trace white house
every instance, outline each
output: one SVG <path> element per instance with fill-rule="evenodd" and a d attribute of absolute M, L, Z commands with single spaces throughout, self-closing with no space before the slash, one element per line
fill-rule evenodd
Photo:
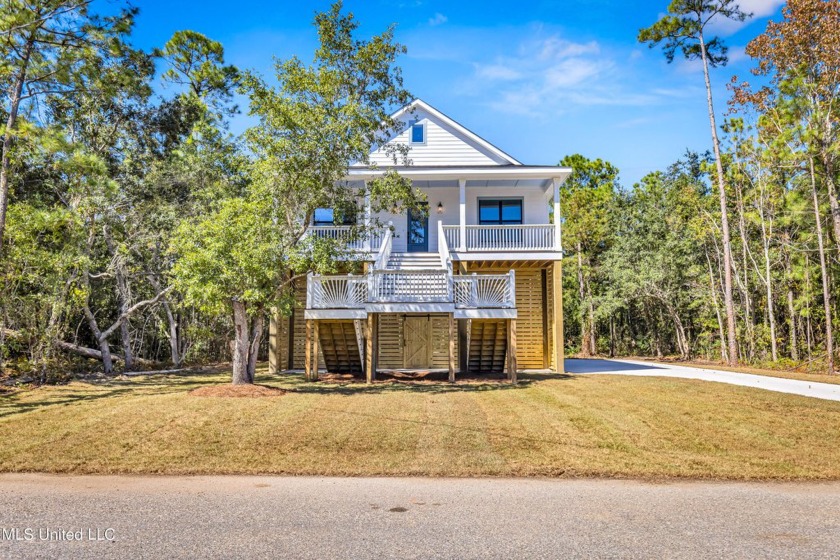
<path fill-rule="evenodd" d="M 428 195 L 429 215 L 408 213 L 378 215 L 380 221 L 394 226 L 354 246 L 367 258 L 364 275 L 308 276 L 304 304 L 291 318 L 274 318 L 270 335 L 271 370 L 304 368 L 311 379 L 322 366 L 329 371 L 364 372 L 369 382 L 375 379 L 377 370 L 448 368 L 450 380 L 455 380 L 457 372 L 487 373 L 505 370 L 515 380 L 517 369 L 548 369 L 563 372 L 563 325 L 561 273 L 562 241 L 561 223 L 552 223 L 552 216 L 559 216 L 559 187 L 572 171 L 566 167 L 525 165 L 419 99 L 392 115 L 404 128 L 388 142 L 408 144 L 410 164 L 395 167 L 384 147 L 371 153 L 371 166 L 353 165 L 346 179 L 350 189 L 394 169 Z M 347 227 L 333 224 L 330 208 L 317 212 L 312 234 L 340 237 Z"/>

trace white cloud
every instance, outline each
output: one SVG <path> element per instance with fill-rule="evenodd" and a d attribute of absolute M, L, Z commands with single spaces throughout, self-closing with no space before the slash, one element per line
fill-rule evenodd
<path fill-rule="evenodd" d="M 656 102 L 657 96 L 626 91 L 619 83 L 618 66 L 611 57 L 603 53 L 601 45 L 595 41 L 575 42 L 555 34 L 551 36 L 524 41 L 514 51 L 516 55 L 500 56 L 490 61 L 474 63 L 475 72 L 463 90 L 474 92 L 491 93 L 486 103 L 495 110 L 515 114 L 535 116 L 549 112 L 562 113 L 575 106 L 612 105 L 629 106 L 648 105 Z"/>
<path fill-rule="evenodd" d="M 710 22 L 709 28 L 712 33 L 724 36 L 731 35 L 746 26 L 752 21 L 759 18 L 764 18 L 772 15 L 776 12 L 778 8 L 784 4 L 784 0 L 739 0 L 738 5 L 742 12 L 753 15 L 753 17 L 741 22 L 718 16 Z"/>
<path fill-rule="evenodd" d="M 428 24 L 431 26 L 435 26 L 443 24 L 447 22 L 448 18 L 443 14 L 437 11 L 433 17 L 428 20 Z"/>
<path fill-rule="evenodd" d="M 482 78 L 495 81 L 499 81 L 516 80 L 522 77 L 522 74 L 517 70 L 509 66 L 502 64 L 491 64 L 487 65 L 476 65 L 476 75 Z"/>
<path fill-rule="evenodd" d="M 741 10 L 747 13 L 753 13 L 755 18 L 771 16 L 780 6 L 784 4 L 784 0 L 740 0 L 738 3 Z"/>

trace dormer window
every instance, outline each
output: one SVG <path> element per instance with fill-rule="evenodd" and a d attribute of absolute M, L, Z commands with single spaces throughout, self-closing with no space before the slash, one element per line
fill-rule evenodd
<path fill-rule="evenodd" d="M 426 144 L 425 124 L 417 123 L 412 123 L 410 130 L 410 138 L 411 144 Z"/>

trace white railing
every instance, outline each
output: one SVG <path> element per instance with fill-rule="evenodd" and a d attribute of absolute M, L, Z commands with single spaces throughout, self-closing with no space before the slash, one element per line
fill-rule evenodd
<path fill-rule="evenodd" d="M 455 308 L 515 308 L 515 275 L 512 269 L 508 274 L 500 275 L 480 275 L 476 274 L 453 277 L 454 285 Z"/>
<path fill-rule="evenodd" d="M 466 225 L 466 251 L 555 251 L 555 226 L 551 224 L 518 224 L 516 225 Z M 460 247 L 460 233 L 459 226 L 444 226 L 444 231 L 449 247 Z"/>
<path fill-rule="evenodd" d="M 366 232 L 361 232 L 350 226 L 310 226 L 307 230 L 307 234 L 320 238 L 331 239 L 344 242 L 348 249 L 356 251 L 378 251 L 381 245 L 386 232 L 382 230 L 374 230 Z"/>
<path fill-rule="evenodd" d="M 452 247 L 457 249 L 460 245 L 460 230 L 459 226 L 443 226 L 444 235 L 448 246 Z"/>
<path fill-rule="evenodd" d="M 415 302 L 452 302 L 451 284 L 451 274 L 444 270 L 434 269 L 418 269 L 416 270 L 374 270 L 369 275 L 369 297 L 371 302 L 386 302 L 390 303 Z"/>
<path fill-rule="evenodd" d="M 366 303 L 439 303 L 454 302 L 456 308 L 462 309 L 501 308 L 515 308 L 515 276 L 514 271 L 501 275 L 476 274 L 457 276 L 440 269 L 422 270 L 375 270 L 365 276 L 346 275 L 342 276 L 323 276 L 310 273 L 307 278 L 307 297 L 306 304 L 308 309 L 364 309 Z"/>
<path fill-rule="evenodd" d="M 379 249 L 377 256 L 373 264 L 373 269 L 375 270 L 386 269 L 392 250 L 392 241 L 393 237 L 392 228 L 392 223 L 388 221 L 388 226 L 385 230 Z"/>
<path fill-rule="evenodd" d="M 355 276 L 351 274 L 344 276 L 327 276 L 315 275 L 310 273 L 307 278 L 307 309 L 354 309 L 363 308 L 368 298 L 368 284 L 365 276 Z"/>
<path fill-rule="evenodd" d="M 452 262 L 448 244 L 445 235 L 442 223 L 442 221 L 438 220 L 438 251 L 441 262 L 441 267 L 445 269 L 451 277 L 453 271 Z"/>

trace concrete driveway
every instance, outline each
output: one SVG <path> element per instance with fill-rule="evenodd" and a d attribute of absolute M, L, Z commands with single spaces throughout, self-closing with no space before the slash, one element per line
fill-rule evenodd
<path fill-rule="evenodd" d="M 703 482 L 653 483 L 614 480 L 325 478 L 245 477 L 92 477 L 0 474 L 0 558 L 304 558 L 400 559 L 433 558 L 836 558 L 840 547 L 840 483 L 725 483 Z"/>
<path fill-rule="evenodd" d="M 626 360 L 588 359 L 566 359 L 566 372 L 581 374 L 599 374 L 641 376 L 654 376 L 684 378 L 725 383 L 828 400 L 840 401 L 840 385 L 780 378 L 712 369 L 692 367 L 679 365 Z"/>

